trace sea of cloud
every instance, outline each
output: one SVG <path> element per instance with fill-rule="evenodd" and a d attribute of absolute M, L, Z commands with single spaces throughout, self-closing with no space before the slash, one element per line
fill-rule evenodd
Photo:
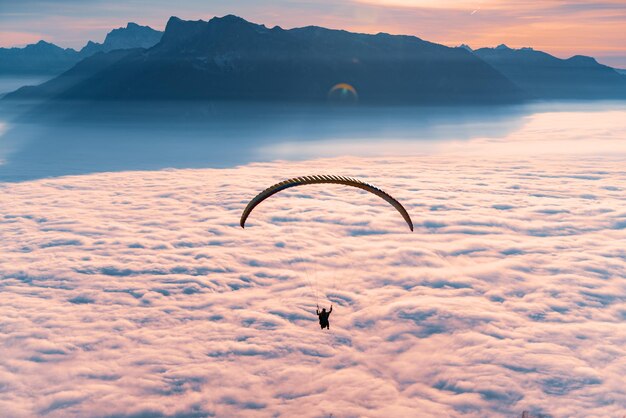
<path fill-rule="evenodd" d="M 166 417 L 243 416 L 326 417 L 516 417 L 524 411 L 555 417 L 620 417 L 626 415 L 626 160 L 584 157 L 506 158 L 426 156 L 397 159 L 336 158 L 302 162 L 259 163 L 230 169 L 107 173 L 0 185 L 0 415 L 4 417 Z M 416 226 L 412 234 L 392 207 L 374 195 L 341 186 L 309 186 L 287 190 L 258 206 L 243 230 L 238 219 L 248 200 L 265 187 L 285 178 L 318 172 L 355 176 L 383 188 L 406 205 Z M 329 331 L 321 331 L 315 313 L 316 304 L 334 306 Z"/>

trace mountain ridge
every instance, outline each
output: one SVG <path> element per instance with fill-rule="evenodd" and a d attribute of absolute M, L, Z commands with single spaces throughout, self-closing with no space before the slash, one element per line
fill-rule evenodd
<path fill-rule="evenodd" d="M 91 55 L 96 52 L 107 52 L 118 49 L 148 48 L 158 43 L 163 35 L 163 32 L 155 30 L 148 26 L 143 26 L 133 22 L 128 22 L 126 26 L 111 30 L 106 36 L 102 44 L 89 41 L 87 45 L 79 51 L 83 56 L 88 50 Z"/>
<path fill-rule="evenodd" d="M 502 44 L 494 48 L 482 48 L 474 50 L 473 53 L 495 68 L 529 94 L 532 99 L 603 99 L 626 98 L 626 80 L 617 70 L 599 63 L 592 57 L 581 55 L 575 55 L 565 59 L 558 58 L 545 52 L 527 48 L 514 49 Z"/>
<path fill-rule="evenodd" d="M 41 40 L 34 44 L 30 44 L 22 48 L 0 48 L 0 74 L 19 75 L 42 74 L 57 75 L 71 68 L 83 59 L 87 58 L 98 52 L 107 52 L 117 49 L 131 49 L 139 47 L 146 48 L 154 45 L 159 41 L 162 33 L 147 26 L 142 26 L 130 21 L 126 26 L 112 30 L 107 34 L 103 43 L 89 41 L 80 51 L 72 48 L 63 48 L 47 41 Z"/>
<path fill-rule="evenodd" d="M 383 34 L 357 34 L 345 31 L 312 26 L 286 30 L 279 27 L 268 28 L 233 15 L 229 15 L 205 21 L 185 21 L 173 16 L 169 19 L 160 42 L 152 47 L 129 55 L 91 77 L 56 95 L 57 99 L 126 100 L 162 99 L 167 100 L 231 100 L 326 101 L 333 86 L 342 83 L 353 85 L 360 101 L 367 103 L 486 103 L 517 102 L 523 95 L 520 89 L 486 63 L 467 51 L 432 43 L 413 36 Z"/>
<path fill-rule="evenodd" d="M 336 84 L 351 85 L 359 100 L 372 103 L 485 103 L 518 102 L 529 99 L 585 99 L 626 98 L 626 78 L 620 71 L 598 63 L 594 58 L 580 55 L 562 59 L 532 48 L 513 49 L 502 43 L 494 48 L 473 49 L 467 45 L 452 48 L 407 35 L 353 33 L 348 31 L 314 26 L 286 29 L 253 23 L 233 14 L 207 20 L 185 21 L 175 16 L 170 17 L 163 33 L 133 23 L 110 32 L 103 44 L 89 43 L 85 46 L 106 54 L 41 86 L 18 90 L 6 97 L 106 100 L 274 100 L 325 101 Z M 153 38 L 138 48 L 130 48 L 128 53 L 110 54 L 114 38 L 125 31 L 148 31 Z"/>
<path fill-rule="evenodd" d="M 60 73 L 73 65 L 80 60 L 79 53 L 73 49 L 69 48 L 63 48 L 40 39 L 37 43 L 27 45 L 23 48 L 0 48 L 0 74 L 51 74 Z"/>

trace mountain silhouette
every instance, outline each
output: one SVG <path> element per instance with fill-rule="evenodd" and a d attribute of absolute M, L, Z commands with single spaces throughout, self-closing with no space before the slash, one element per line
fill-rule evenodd
<path fill-rule="evenodd" d="M 566 59 L 560 59 L 544 52 L 538 51 L 531 48 L 512 49 L 503 44 L 495 48 L 485 48 L 474 50 L 475 54 L 495 68 L 529 94 L 530 98 L 543 99 L 597 99 L 626 98 L 626 78 L 613 68 L 600 64 L 593 58 L 579 55 Z"/>
<path fill-rule="evenodd" d="M 79 53 L 42 42 L 23 49 L 39 54 L 40 66 L 47 56 L 54 56 L 57 61 L 70 66 L 75 54 L 89 56 L 66 73 L 40 86 L 22 88 L 5 98 L 23 98 L 109 100 L 207 100 L 294 101 L 358 100 L 364 103 L 467 104 L 519 102 L 526 99 L 626 99 L 626 76 L 620 71 L 601 64 L 591 57 L 579 56 L 563 59 L 530 48 L 512 49 L 504 45 L 473 50 L 467 45 L 451 48 L 412 36 L 353 33 L 313 26 L 288 30 L 251 23 L 237 16 L 229 15 L 207 21 L 185 21 L 175 17 L 169 19 L 164 33 L 132 23 L 109 33 L 103 44 L 89 43 Z"/>
<path fill-rule="evenodd" d="M 30 44 L 23 48 L 0 48 L 0 74 L 18 74 L 22 75 L 43 74 L 58 74 L 70 68 L 78 62 L 81 58 L 80 54 L 73 49 L 69 48 L 65 49 L 42 40 L 34 44 Z"/>
<path fill-rule="evenodd" d="M 57 96 L 90 78 L 124 58 L 144 50 L 142 49 L 121 49 L 111 51 L 107 53 L 99 52 L 81 61 L 73 67 L 60 76 L 52 79 L 37 86 L 25 86 L 12 93 L 7 94 L 4 98 L 11 99 L 11 98 L 30 99 L 48 98 Z"/>
<path fill-rule="evenodd" d="M 231 15 L 207 21 L 184 21 L 175 17 L 170 18 L 160 42 L 147 50 L 136 50 L 111 65 L 108 59 L 101 70 L 62 91 L 56 88 L 51 96 L 50 88 L 28 88 L 28 95 L 61 99 L 124 100 L 166 99 L 171 100 L 233 100 L 326 101 L 330 90 L 338 84 L 353 86 L 361 103 L 495 103 L 520 101 L 524 94 L 516 85 L 469 51 L 431 43 L 412 36 L 398 36 L 381 33 L 374 35 L 353 33 L 312 26 L 287 30 L 278 27 L 268 28 Z M 65 83 L 63 79 L 73 75 L 65 74 L 52 81 L 58 86 Z M 8 97 L 21 97 L 25 92 L 19 91 Z"/>
<path fill-rule="evenodd" d="M 131 22 L 124 28 L 115 29 L 108 33 L 103 44 L 90 41 L 79 51 L 69 48 L 62 48 L 42 40 L 35 44 L 28 45 L 23 48 L 0 48 L 0 74 L 23 75 L 40 74 L 57 75 L 71 68 L 83 59 L 89 57 L 98 52 L 106 52 L 118 49 L 149 48 L 159 42 L 163 33 L 146 26 L 141 26 Z"/>
<path fill-rule="evenodd" d="M 142 26 L 130 21 L 125 28 L 121 28 L 115 29 L 108 33 L 103 43 L 101 44 L 90 41 L 80 51 L 81 55 L 85 57 L 90 56 L 97 52 L 108 52 L 114 50 L 121 49 L 150 48 L 159 42 L 164 32 L 155 30 L 147 26 Z"/>

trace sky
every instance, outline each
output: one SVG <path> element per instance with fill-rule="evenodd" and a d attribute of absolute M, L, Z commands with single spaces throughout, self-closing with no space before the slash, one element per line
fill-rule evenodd
<path fill-rule="evenodd" d="M 227 14 L 235 14 L 257 23 L 286 28 L 313 25 L 370 33 L 385 32 L 396 34 L 407 34 L 451 46 L 457 46 L 464 43 L 474 48 L 506 44 L 511 47 L 533 47 L 564 58 L 578 54 L 593 56 L 603 63 L 626 69 L 626 3 L 622 0 L 587 1 L 575 0 L 530 0 L 514 1 L 492 0 L 276 0 L 269 2 L 254 0 L 182 0 L 174 2 L 167 0 L 0 0 L 0 46 L 18 46 L 44 39 L 65 47 L 81 48 L 87 40 L 102 41 L 107 32 L 130 21 L 163 29 L 168 18 L 173 15 L 184 19 L 203 20 Z"/>

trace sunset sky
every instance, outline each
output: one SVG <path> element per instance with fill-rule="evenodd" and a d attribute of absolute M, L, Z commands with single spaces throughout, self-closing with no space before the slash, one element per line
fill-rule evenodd
<path fill-rule="evenodd" d="M 594 56 L 601 62 L 613 66 L 626 68 L 626 3 L 622 0 L 589 1 L 569 0 L 529 0 L 513 1 L 491 0 L 276 0 L 267 3 L 256 0 L 187 0 L 174 2 L 163 0 L 26 0 L 16 1 L 0 0 L 0 46 L 18 46 L 44 39 L 65 47 L 81 48 L 87 40 L 102 41 L 106 33 L 131 21 L 163 29 L 168 17 L 174 15 L 185 19 L 202 20 L 231 13 L 268 26 L 279 25 L 286 28 L 309 25 L 316 25 L 370 33 L 383 32 L 415 35 L 428 40 L 453 46 L 465 43 L 474 48 L 504 43 L 512 47 L 534 47 L 564 58 L 578 54 Z"/>

